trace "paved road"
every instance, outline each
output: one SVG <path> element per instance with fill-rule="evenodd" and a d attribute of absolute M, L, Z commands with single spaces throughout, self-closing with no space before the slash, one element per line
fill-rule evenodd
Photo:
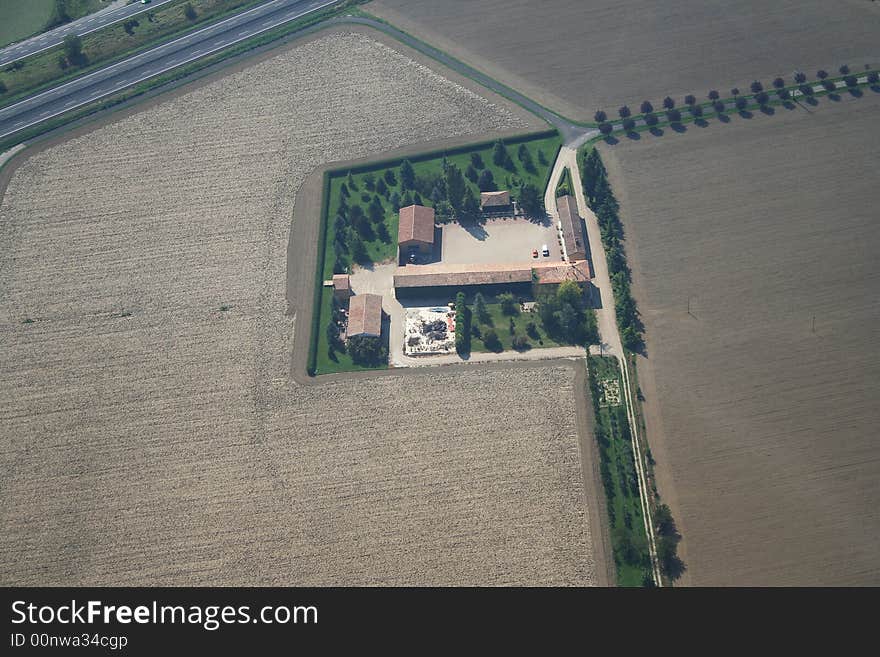
<path fill-rule="evenodd" d="M 65 36 L 72 34 L 83 36 L 111 24 L 121 21 L 139 13 L 153 9 L 173 0 L 154 0 L 149 4 L 144 5 L 139 2 L 128 6 L 124 0 L 111 3 L 106 7 L 98 11 L 71 22 L 0 49 L 0 67 L 16 60 L 38 53 L 61 44 Z"/>
<path fill-rule="evenodd" d="M 335 4 L 339 0 L 272 0 L 265 4 L 188 34 L 175 40 L 51 89 L 4 108 L 0 109 L 0 139 L 58 115 L 112 94 L 161 73 L 205 56 L 324 7 Z"/>

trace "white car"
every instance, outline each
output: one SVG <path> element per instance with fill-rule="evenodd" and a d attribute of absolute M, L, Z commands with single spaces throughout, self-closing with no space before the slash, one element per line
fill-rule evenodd
<path fill-rule="evenodd" d="M 545 243 L 542 247 L 542 254 L 545 258 L 550 256 L 550 252 L 548 247 Z"/>

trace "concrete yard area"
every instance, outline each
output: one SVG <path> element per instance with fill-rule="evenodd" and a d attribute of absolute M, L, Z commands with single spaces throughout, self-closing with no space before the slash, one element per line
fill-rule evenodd
<path fill-rule="evenodd" d="M 557 261 L 563 259 L 558 241 L 556 229 L 549 220 L 541 224 L 522 218 L 508 219 L 491 219 L 481 224 L 473 225 L 450 224 L 443 226 L 441 262 L 448 264 L 486 263 L 509 264 L 531 261 Z M 545 244 L 549 247 L 550 257 L 540 256 L 541 247 Z M 537 249 L 540 255 L 537 259 L 532 257 L 532 249 Z"/>

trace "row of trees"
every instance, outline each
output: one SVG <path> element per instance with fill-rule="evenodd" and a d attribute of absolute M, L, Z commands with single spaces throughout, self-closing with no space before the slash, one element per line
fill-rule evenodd
<path fill-rule="evenodd" d="M 455 344 L 457 353 L 461 356 L 464 356 L 470 352 L 470 313 L 465 301 L 465 294 L 460 291 L 456 294 L 455 309 L 456 313 L 455 320 Z"/>
<path fill-rule="evenodd" d="M 770 96 L 760 81 L 756 80 L 751 83 L 749 88 L 755 101 L 763 108 L 770 102 Z M 773 91 L 781 100 L 789 100 L 792 94 L 783 77 L 776 77 L 772 82 Z M 675 100 L 668 96 L 661 102 L 668 118 L 673 123 L 681 120 L 681 112 L 677 110 Z M 626 104 L 616 110 L 625 130 L 632 130 L 636 124 L 631 110 Z M 646 123 L 650 126 L 658 122 L 654 107 L 650 101 L 644 100 L 639 109 Z M 684 96 L 684 104 L 695 119 L 703 115 L 705 109 L 697 103 L 697 98 L 691 94 Z M 804 95 L 810 96 L 814 94 L 813 86 L 807 83 L 807 76 L 802 72 L 798 72 L 793 75 L 793 80 Z M 707 97 L 713 109 L 720 114 L 726 110 L 726 106 L 718 90 L 713 89 L 708 92 Z M 607 112 L 600 110 L 595 113 L 594 118 L 602 132 L 608 134 L 613 130 Z M 749 97 L 742 96 L 739 88 L 735 87 L 729 91 L 737 109 L 741 111 L 748 107 Z M 837 88 L 835 81 L 831 80 L 826 70 L 818 70 L 816 76 L 826 91 L 833 91 Z M 848 66 L 844 65 L 838 69 L 846 85 L 851 88 L 858 85 L 857 76 L 852 75 Z M 878 72 L 872 71 L 867 77 L 869 84 L 876 85 L 878 81 Z"/>
<path fill-rule="evenodd" d="M 623 228 L 619 218 L 619 206 L 607 177 L 607 172 L 596 149 L 591 149 L 584 158 L 583 169 L 583 182 L 585 195 L 598 220 L 608 265 L 615 305 L 615 311 L 623 344 L 627 349 L 636 350 L 642 346 L 641 325 L 638 312 L 631 291 L 631 274 L 622 243 Z"/>

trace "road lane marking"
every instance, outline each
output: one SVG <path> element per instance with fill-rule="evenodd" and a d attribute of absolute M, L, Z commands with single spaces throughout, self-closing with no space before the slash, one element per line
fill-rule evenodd
<path fill-rule="evenodd" d="M 143 81 L 155 76 L 196 60 L 200 56 L 194 56 L 188 59 L 173 63 L 166 67 L 157 71 L 147 73 L 131 83 L 132 84 Z M 288 15 L 282 20 L 276 23 L 275 26 L 279 26 L 302 17 L 319 8 L 323 8 L 335 4 L 339 0 L 329 0 L 317 6 L 306 9 L 300 13 L 293 15 Z M 94 102 L 108 95 L 120 91 L 125 87 L 119 86 L 114 86 L 114 88 L 89 98 L 75 105 L 74 108 Z M 33 126 L 43 121 L 42 115 L 38 115 L 38 120 L 32 122 L 26 125 L 21 128 L 17 128 L 0 134 L 0 138 L 4 138 L 16 132 L 21 129 Z M 208 51 L 206 54 L 211 54 L 234 45 L 244 39 L 234 39 Z M 250 38 L 266 31 L 272 28 L 264 28 L 252 31 L 246 38 Z M 39 97 L 35 97 L 0 110 L 0 114 L 3 111 Z M 100 73 L 105 72 L 116 65 L 111 66 L 84 77 L 88 77 Z M 56 91 L 62 87 L 73 83 L 71 82 L 39 95 L 45 95 Z M 45 118 L 52 118 L 66 112 L 67 111 L 63 109 Z M 238 18 L 244 14 L 240 14 L 231 18 L 224 22 Z M 170 42 L 155 49 L 156 50 L 175 42 Z M 262 5 L 251 11 L 268 6 L 269 5 Z M 282 0 L 274 0 L 267 4 L 272 4 Z M 142 54 L 143 56 L 149 54 L 153 51 L 148 51 Z M 221 23 L 218 23 L 208 27 L 215 27 Z M 188 37 L 182 37 L 179 41 Z M 136 59 L 139 55 L 131 59 Z"/>

